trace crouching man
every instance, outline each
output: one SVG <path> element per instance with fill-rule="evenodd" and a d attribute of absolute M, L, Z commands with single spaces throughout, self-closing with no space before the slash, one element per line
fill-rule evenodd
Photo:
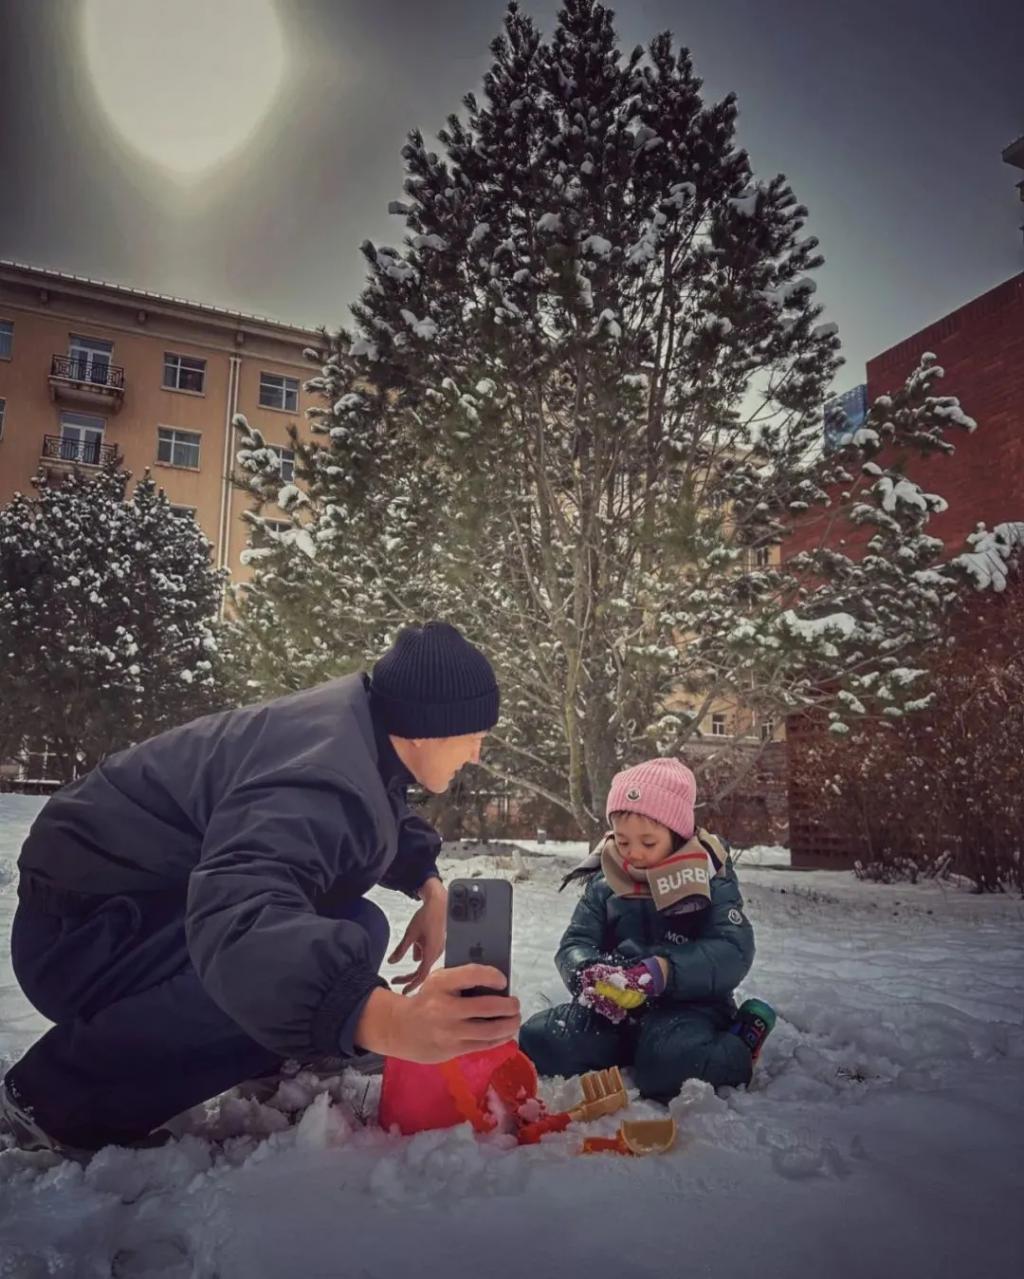
<path fill-rule="evenodd" d="M 404 629 L 368 675 L 358 673 L 262 704 L 204 717 L 116 754 L 50 799 L 31 828 L 20 857 L 19 903 L 12 930 L 13 969 L 28 999 L 54 1024 L 8 1072 L 0 1089 L 0 1112 L 19 1145 L 81 1156 L 108 1144 L 153 1144 L 155 1129 L 172 1116 L 248 1078 L 272 1072 L 286 1057 L 304 1061 L 372 1052 L 428 1063 L 516 1038 L 519 1006 L 512 997 L 460 998 L 459 990 L 478 984 L 504 987 L 502 974 L 476 966 L 430 973 L 445 944 L 446 896 L 435 866 L 441 837 L 405 803 L 411 781 L 442 794 L 463 764 L 478 761 L 483 739 L 498 719 L 499 691 L 488 659 L 449 624 Z M 364 894 L 378 883 L 422 901 L 391 961 L 412 952 L 417 968 L 396 980 L 414 999 L 391 991 L 378 973 L 389 943 L 386 917 Z"/>

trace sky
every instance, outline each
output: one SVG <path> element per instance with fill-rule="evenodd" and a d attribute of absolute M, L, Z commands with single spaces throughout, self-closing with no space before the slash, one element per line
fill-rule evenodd
<path fill-rule="evenodd" d="M 140 0 L 0 0 L 0 256 L 311 325 L 342 325 L 363 281 L 361 241 L 400 242 L 403 226 L 385 210 L 402 193 L 400 148 L 411 127 L 431 135 L 481 81 L 505 0 L 177 0 L 139 26 Z M 1020 0 L 672 0 L 625 0 L 614 7 L 624 49 L 668 28 L 691 52 L 708 100 L 738 93 L 738 136 L 761 179 L 783 172 L 809 213 L 806 229 L 819 238 L 826 263 L 816 276 L 825 317 L 839 325 L 847 361 L 835 389 L 861 382 L 866 360 L 1024 268 L 1016 181 L 1023 175 L 1001 161 L 1001 150 L 1024 131 L 1024 96 L 1019 58 L 1024 29 Z M 216 145 L 236 125 L 247 138 L 196 177 L 183 178 L 154 163 L 122 135 L 125 128 L 186 159 Z M 176 50 L 172 79 L 162 85 L 151 72 L 152 48 Z M 550 33 L 556 0 L 524 0 L 522 6 Z M 201 24 L 218 21 L 228 29 L 206 38 Z"/>

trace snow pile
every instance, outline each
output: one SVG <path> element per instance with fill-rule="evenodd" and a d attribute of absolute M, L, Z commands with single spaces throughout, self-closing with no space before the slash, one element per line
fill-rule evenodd
<path fill-rule="evenodd" d="M 578 1157 L 579 1132 L 552 1135 L 536 1148 L 508 1149 L 507 1139 L 477 1140 L 467 1128 L 401 1139 L 373 1126 L 380 1080 L 301 1073 L 264 1104 L 233 1091 L 178 1120 L 182 1138 L 165 1150 L 103 1152 L 85 1169 L 10 1151 L 0 1154 L 0 1275 L 29 1279 L 49 1274 L 221 1279 L 331 1274 L 390 1279 L 417 1267 L 456 1278 L 485 1272 L 489 1279 L 658 1276 L 682 1273 L 766 1279 L 827 1270 L 843 1279 L 896 1271 L 906 1279 L 1017 1268 L 1011 1215 L 1022 1190 L 1017 1134 L 1024 1122 L 1024 910 L 1018 900 L 978 897 L 940 885 L 867 886 L 842 872 L 781 873 L 768 863 L 785 850 L 755 850 L 767 865 L 738 868 L 758 941 L 758 961 L 741 995 L 764 996 L 780 1011 L 750 1090 L 722 1090 L 691 1082 L 671 1107 L 681 1135 L 676 1150 L 657 1158 Z M 550 959 L 577 895 L 555 893 L 565 863 L 587 847 L 517 842 L 531 876 L 516 888 L 515 985 L 527 1015 L 565 997 Z M 4 967 L 0 969 L 0 1053 L 12 1060 L 43 1027 Z M 0 863 L 11 862 L 39 800 L 1 796 Z M 494 869 L 495 861 L 477 853 L 442 863 L 445 877 Z M 414 906 L 394 893 L 374 892 L 399 932 Z M 573 1081 L 547 1081 L 544 1096 L 558 1109 L 579 1097 Z M 0 931 L 5 948 L 15 896 L 0 888 Z M 632 1098 L 631 1116 L 653 1116 L 660 1108 Z M 612 1116 L 589 1129 L 611 1136 L 617 1124 Z"/>

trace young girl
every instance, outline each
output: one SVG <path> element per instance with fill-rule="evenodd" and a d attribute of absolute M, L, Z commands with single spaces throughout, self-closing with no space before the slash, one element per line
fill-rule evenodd
<path fill-rule="evenodd" d="M 523 1026 L 519 1044 L 544 1076 L 569 1076 L 617 1065 L 631 1066 L 641 1096 L 665 1102 L 675 1096 L 686 1078 L 699 1078 L 716 1086 L 747 1084 L 764 1040 L 776 1020 L 771 1007 L 758 1000 L 747 1000 L 738 1011 L 731 993 L 751 969 L 755 944 L 727 847 L 717 837 L 695 827 L 696 782 L 692 771 L 676 760 L 659 757 L 615 775 L 606 807 L 612 830 L 561 885 L 581 877 L 589 880 L 554 960 L 574 1001 L 538 1014 Z"/>

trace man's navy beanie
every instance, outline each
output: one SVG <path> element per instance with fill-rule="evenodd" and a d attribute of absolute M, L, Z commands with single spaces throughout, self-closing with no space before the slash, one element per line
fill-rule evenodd
<path fill-rule="evenodd" d="M 422 627 L 403 627 L 394 643 L 373 666 L 370 687 L 371 704 L 374 716 L 388 733 L 408 739 L 452 737 L 489 731 L 499 718 L 499 691 L 494 672 L 486 656 L 463 637 L 454 625 L 433 620 Z"/>

